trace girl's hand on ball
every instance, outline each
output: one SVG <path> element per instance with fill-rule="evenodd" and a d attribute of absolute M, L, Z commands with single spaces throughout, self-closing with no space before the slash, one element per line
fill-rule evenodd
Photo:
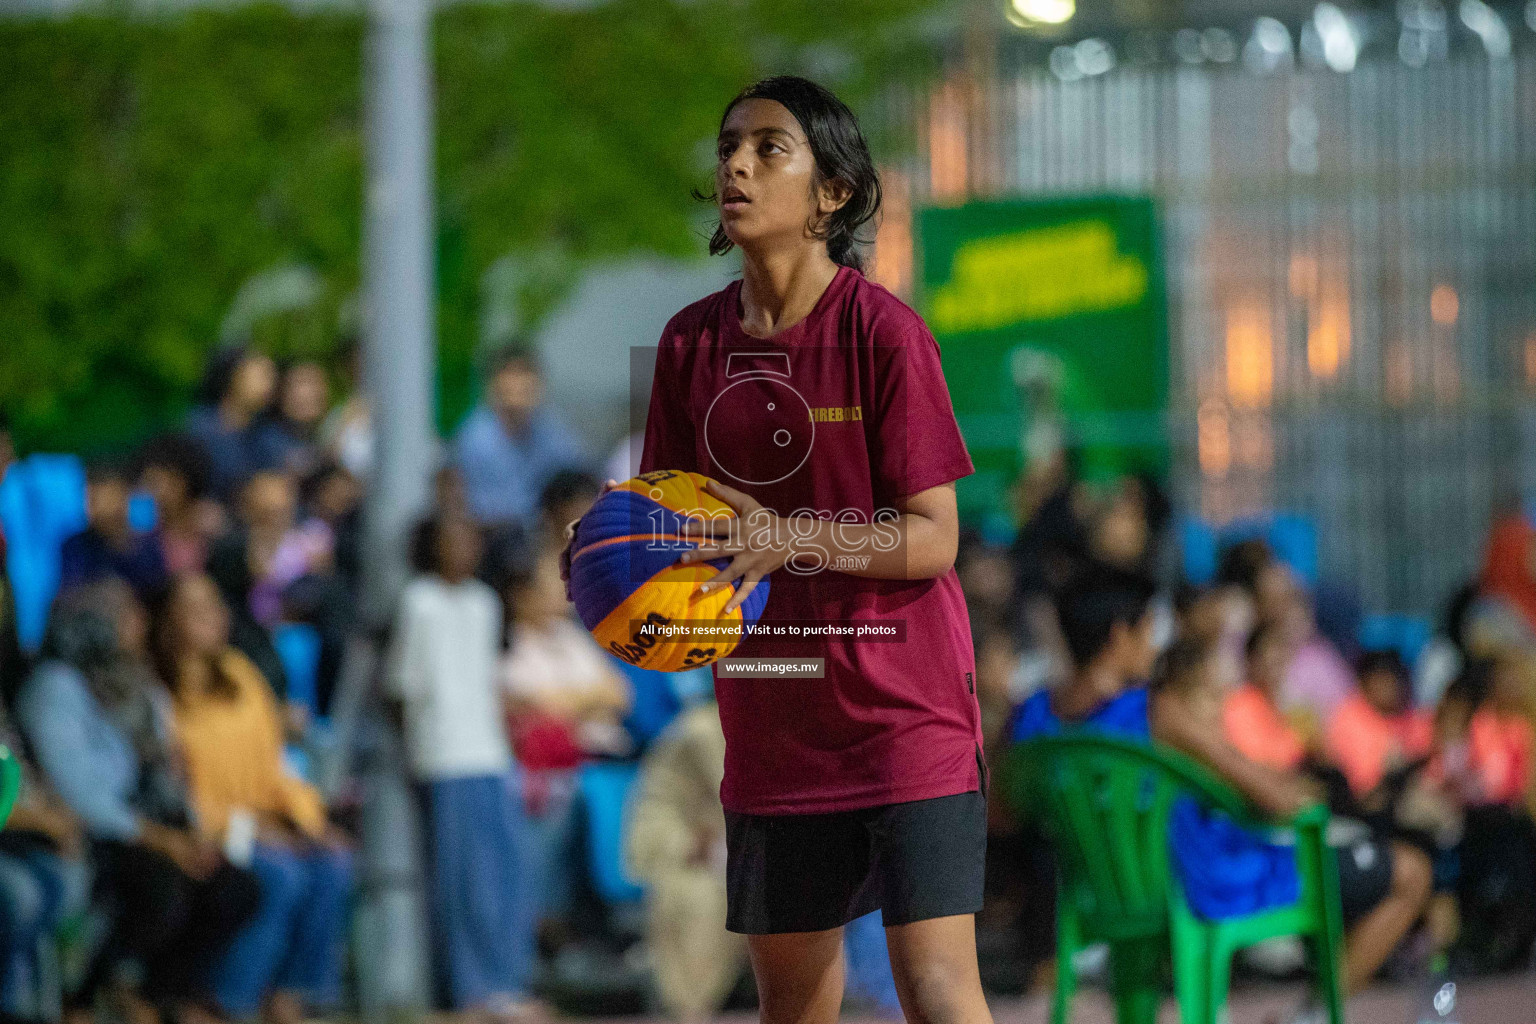
<path fill-rule="evenodd" d="M 689 519 L 684 526 L 684 536 L 701 538 L 705 543 L 681 556 L 678 564 L 693 564 L 727 556 L 734 556 L 729 564 L 701 584 L 700 594 L 711 593 L 739 579 L 743 581 L 721 613 L 728 613 L 741 605 L 765 576 L 785 565 L 793 551 L 786 540 L 787 534 L 776 521 L 780 517 L 765 508 L 751 496 L 712 479 L 706 485 L 706 490 L 736 511 L 736 518 L 730 521 Z M 727 539 L 715 540 L 711 530 L 711 526 L 729 531 Z M 747 544 L 747 533 L 758 546 Z"/>

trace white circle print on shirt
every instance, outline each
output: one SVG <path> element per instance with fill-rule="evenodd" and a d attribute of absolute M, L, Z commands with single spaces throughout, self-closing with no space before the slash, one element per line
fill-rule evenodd
<path fill-rule="evenodd" d="M 807 461 L 815 440 L 815 424 L 809 404 L 790 382 L 790 358 L 786 352 L 729 353 L 726 374 L 727 384 L 711 403 L 704 422 L 704 440 L 714 466 L 736 482 L 751 485 L 767 485 L 782 482 L 798 470 Z"/>

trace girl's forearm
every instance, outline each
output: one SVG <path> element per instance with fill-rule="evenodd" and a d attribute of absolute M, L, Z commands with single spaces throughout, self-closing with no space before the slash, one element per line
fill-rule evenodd
<path fill-rule="evenodd" d="M 958 537 L 932 519 L 916 513 L 906 513 L 891 519 L 869 523 L 853 523 L 800 517 L 781 521 L 789 531 L 792 556 L 786 567 L 792 571 L 836 571 L 862 578 L 916 580 L 940 576 L 953 565 Z"/>

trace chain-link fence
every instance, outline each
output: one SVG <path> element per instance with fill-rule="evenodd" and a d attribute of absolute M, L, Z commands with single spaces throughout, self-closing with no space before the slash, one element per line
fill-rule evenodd
<path fill-rule="evenodd" d="M 903 208 L 988 195 L 1150 193 L 1160 201 L 1171 309 L 1174 488 L 1184 506 L 1217 523 L 1275 507 L 1315 515 L 1326 573 L 1355 583 L 1369 607 L 1429 612 L 1476 569 L 1492 511 L 1502 502 L 1536 492 L 1536 63 L 1524 54 L 1500 60 L 1466 54 L 1418 68 L 1387 60 L 1363 62 L 1347 74 L 1298 68 L 1265 75 L 1232 66 L 1129 68 L 1071 82 L 1041 71 L 979 87 L 953 81 L 922 96 L 897 98 L 881 118 L 915 126 L 917 159 L 890 169 L 894 204 L 878 248 L 879 271 L 898 285 L 909 284 L 910 261 L 900 256 Z"/>

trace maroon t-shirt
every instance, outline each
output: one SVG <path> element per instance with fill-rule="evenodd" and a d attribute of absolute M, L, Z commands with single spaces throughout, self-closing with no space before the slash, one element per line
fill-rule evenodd
<path fill-rule="evenodd" d="M 901 498 L 966 476 L 974 470 L 954 417 L 935 339 L 917 314 L 883 287 L 844 266 L 805 319 L 767 340 L 746 335 L 740 325 L 739 280 L 684 309 L 669 321 L 660 343 L 640 469 L 695 470 L 743 491 L 783 517 L 805 512 L 868 523 Z M 867 579 L 832 570 L 803 573 L 776 570 L 761 621 L 843 624 L 862 621 L 901 624 L 903 642 L 870 642 L 838 636 L 795 640 L 750 636 L 731 657 L 823 657 L 824 679 L 733 678 L 716 671 L 716 689 L 727 746 L 722 802 L 729 811 L 761 814 L 822 813 L 951 795 L 979 788 L 980 717 L 974 690 L 974 657 L 963 595 L 953 567 L 936 578 L 912 580 Z"/>

